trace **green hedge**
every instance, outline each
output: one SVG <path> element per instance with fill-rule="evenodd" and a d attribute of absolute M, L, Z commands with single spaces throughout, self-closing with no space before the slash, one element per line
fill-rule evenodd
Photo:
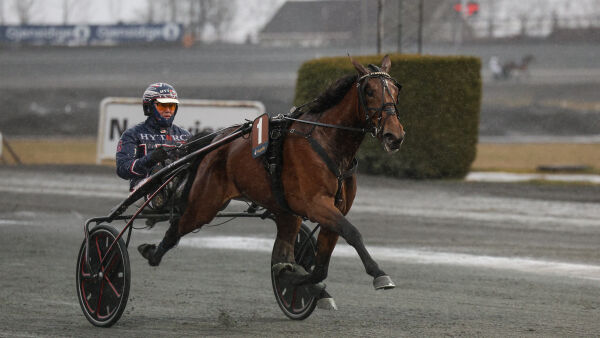
<path fill-rule="evenodd" d="M 399 109 L 402 123 L 406 132 L 406 138 L 399 152 L 391 155 L 385 153 L 379 142 L 368 135 L 365 139 L 358 153 L 360 171 L 370 174 L 414 178 L 462 178 L 467 174 L 476 154 L 481 93 L 480 59 L 475 57 L 451 56 L 390 55 L 392 65 L 390 73 L 403 87 L 400 96 Z M 296 88 L 295 105 L 300 105 L 314 98 L 336 80 L 341 77 L 355 71 L 348 57 L 336 57 L 311 60 L 303 64 L 299 70 Z M 379 66 L 383 57 L 377 54 L 376 56 L 355 57 L 355 60 L 365 65 L 371 63 Z"/>

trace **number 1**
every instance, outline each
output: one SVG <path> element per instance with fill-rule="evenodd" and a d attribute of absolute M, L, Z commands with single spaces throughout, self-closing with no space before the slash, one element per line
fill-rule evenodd
<path fill-rule="evenodd" d="M 262 124 L 263 120 L 262 118 L 258 121 L 257 125 L 258 135 L 258 139 L 257 144 L 261 144 L 262 138 Z"/>

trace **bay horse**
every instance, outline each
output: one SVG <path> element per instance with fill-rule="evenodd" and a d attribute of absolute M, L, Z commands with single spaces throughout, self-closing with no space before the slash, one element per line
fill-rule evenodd
<path fill-rule="evenodd" d="M 510 61 L 502 65 L 502 75 L 504 79 L 508 79 L 512 77 L 519 79 L 523 76 L 530 77 L 529 68 L 529 64 L 535 60 L 535 56 L 528 54 L 521 58 L 521 62 Z"/>
<path fill-rule="evenodd" d="M 271 189 L 269 175 L 261 159 L 254 159 L 251 154 L 252 140 L 241 137 L 206 154 L 198 166 L 187 199 L 187 205 L 180 219 L 172 223 L 159 245 L 142 244 L 137 248 L 153 267 L 158 265 L 166 252 L 177 244 L 180 238 L 210 222 L 221 209 L 232 199 L 241 199 L 254 202 L 272 212 L 277 228 L 277 233 L 271 260 L 272 268 L 281 277 L 288 278 L 294 285 L 317 284 L 326 278 L 331 255 L 340 235 L 356 250 L 368 274 L 374 278 L 373 282 L 375 289 L 388 289 L 396 286 L 372 258 L 365 247 L 360 231 L 345 218 L 352 205 L 357 189 L 355 173 L 346 171 L 353 166 L 356 153 L 365 136 L 369 132 L 379 140 L 386 151 L 391 153 L 399 150 L 405 135 L 404 129 L 399 120 L 397 107 L 400 85 L 387 74 L 392 66 L 388 55 L 383 58 L 381 68 L 370 64 L 367 68 L 350 58 L 357 73 L 341 78 L 316 99 L 309 110 L 296 116 L 289 128 L 283 144 L 283 164 L 281 170 L 281 178 L 287 208 L 278 203 Z M 294 262 L 294 243 L 303 218 L 318 223 L 321 228 L 317 240 L 317 250 L 314 269 L 309 273 Z M 226 132 L 214 140 L 225 136 Z"/>

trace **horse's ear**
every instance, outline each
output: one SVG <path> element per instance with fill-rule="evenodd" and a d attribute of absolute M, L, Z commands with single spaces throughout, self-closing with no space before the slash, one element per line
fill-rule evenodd
<path fill-rule="evenodd" d="M 389 55 L 385 55 L 384 59 L 383 57 L 381 68 L 384 72 L 389 73 L 389 71 L 391 68 L 391 63 Z"/>
<path fill-rule="evenodd" d="M 363 65 L 357 62 L 351 57 L 350 58 L 350 59 L 355 68 L 361 77 L 362 76 L 368 74 L 369 72 Z"/>

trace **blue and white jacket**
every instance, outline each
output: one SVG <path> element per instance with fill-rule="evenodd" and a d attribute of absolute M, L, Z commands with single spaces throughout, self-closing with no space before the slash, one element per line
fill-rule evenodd
<path fill-rule="evenodd" d="M 144 123 L 140 123 L 128 129 L 122 134 L 117 147 L 116 159 L 117 173 L 119 177 L 130 180 L 130 191 L 143 179 L 149 176 L 151 168 L 148 163 L 150 154 L 159 147 L 175 147 L 180 144 L 184 144 L 191 135 L 188 131 L 179 127 L 174 124 L 167 128 L 159 126 L 154 117 L 149 116 Z"/>

